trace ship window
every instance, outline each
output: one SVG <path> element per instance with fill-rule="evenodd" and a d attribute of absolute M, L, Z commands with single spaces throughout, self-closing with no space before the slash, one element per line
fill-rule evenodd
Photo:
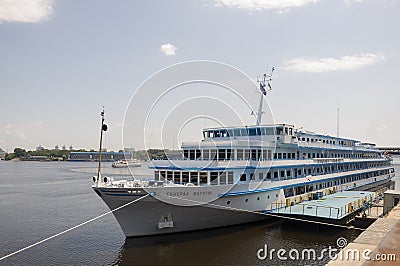
<path fill-rule="evenodd" d="M 256 128 L 247 128 L 248 136 L 255 136 L 257 132 L 256 133 Z"/>
<path fill-rule="evenodd" d="M 269 171 L 267 174 L 267 180 L 270 180 L 271 178 L 271 173 Z"/>
<path fill-rule="evenodd" d="M 288 178 L 292 177 L 291 176 L 291 171 L 289 170 L 288 169 L 286 173 Z"/>
<path fill-rule="evenodd" d="M 281 127 L 277 127 L 276 130 L 276 135 L 283 135 L 283 128 Z"/>
<path fill-rule="evenodd" d="M 218 154 L 219 158 L 217 159 L 221 160 L 225 160 L 226 158 L 226 153 L 225 155 L 226 150 L 224 149 L 220 149 L 218 150 Z"/>
<path fill-rule="evenodd" d="M 206 149 L 204 150 L 203 151 L 203 159 L 205 160 L 209 160 L 210 158 L 210 153 L 209 155 L 210 150 Z"/>
<path fill-rule="evenodd" d="M 288 154 L 284 153 L 283 154 L 283 159 L 286 159 L 286 155 Z"/>
<path fill-rule="evenodd" d="M 200 172 L 199 176 L 200 175 L 199 179 L 200 181 L 200 185 L 208 184 L 207 183 L 207 172 Z"/>
<path fill-rule="evenodd" d="M 188 158 L 189 156 L 188 150 L 184 150 L 183 153 L 184 154 L 184 158 Z"/>
<path fill-rule="evenodd" d="M 280 172 L 280 177 L 283 178 L 285 177 L 285 172 L 286 171 L 282 170 Z"/>
<path fill-rule="evenodd" d="M 259 177 L 258 178 L 259 180 L 263 180 L 264 178 L 264 174 L 263 173 L 259 173 L 258 175 Z"/>
<path fill-rule="evenodd" d="M 274 135 L 274 129 L 272 128 L 263 128 L 264 132 L 263 135 Z"/>
<path fill-rule="evenodd" d="M 214 150 L 210 150 L 210 159 L 212 160 L 216 160 L 216 152 L 218 151 Z"/>
<path fill-rule="evenodd" d="M 279 174 L 276 170 L 274 173 L 274 177 L 275 179 L 279 178 Z"/>
<path fill-rule="evenodd" d="M 228 149 L 226 150 L 227 154 L 226 159 L 228 159 L 228 160 L 234 157 L 233 155 L 232 157 L 232 149 Z"/>
<path fill-rule="evenodd" d="M 244 152 L 245 160 L 249 160 L 250 156 L 250 150 L 249 149 L 245 149 Z"/>
<path fill-rule="evenodd" d="M 211 185 L 218 185 L 218 172 L 210 172 L 210 177 Z"/>
<path fill-rule="evenodd" d="M 262 160 L 266 160 L 267 158 L 267 150 L 262 150 Z M 261 160 L 260 157 L 259 160 Z"/>
<path fill-rule="evenodd" d="M 233 172 L 227 172 L 228 174 L 228 184 L 233 184 Z"/>
<path fill-rule="evenodd" d="M 240 179 L 240 181 L 245 182 L 246 180 L 246 174 L 241 174 Z"/>
<path fill-rule="evenodd" d="M 251 158 L 252 160 L 256 160 L 257 154 L 257 150 L 251 150 Z"/>
<path fill-rule="evenodd" d="M 188 183 L 189 181 L 189 172 L 182 172 L 182 183 Z M 194 183 L 197 185 L 197 182 L 191 182 Z"/>
<path fill-rule="evenodd" d="M 172 180 L 173 176 L 173 173 L 171 171 L 167 171 L 167 180 L 169 181 L 173 181 L 173 178 Z"/>
<path fill-rule="evenodd" d="M 190 182 L 196 185 L 200 184 L 198 182 L 198 172 L 188 172 L 190 175 Z"/>
<path fill-rule="evenodd" d="M 256 174 L 252 173 L 250 175 L 250 180 L 255 180 L 255 175 Z"/>
<path fill-rule="evenodd" d="M 262 154 L 262 151 L 261 150 L 257 150 L 257 156 L 258 160 L 261 160 L 262 156 L 261 152 Z"/>
<path fill-rule="evenodd" d="M 282 153 L 278 153 L 278 159 L 282 159 Z"/>
<path fill-rule="evenodd" d="M 189 158 L 190 160 L 194 160 L 195 158 L 195 150 L 190 150 L 189 153 Z"/>
<path fill-rule="evenodd" d="M 226 172 L 220 172 L 220 185 L 225 185 L 226 183 Z"/>
<path fill-rule="evenodd" d="M 173 172 L 173 182 L 177 184 L 177 183 L 181 183 L 180 176 L 180 172 Z"/>
<path fill-rule="evenodd" d="M 285 134 L 288 135 L 288 128 L 286 127 L 283 129 L 285 130 Z"/>
<path fill-rule="evenodd" d="M 243 149 L 237 149 L 237 160 L 243 160 L 244 159 L 243 156 Z"/>

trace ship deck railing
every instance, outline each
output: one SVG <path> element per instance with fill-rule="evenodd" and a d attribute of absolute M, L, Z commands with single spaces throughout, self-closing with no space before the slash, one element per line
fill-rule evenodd
<path fill-rule="evenodd" d="M 315 198 L 313 197 L 315 193 L 319 193 L 321 191 L 315 191 L 317 192 L 308 193 L 301 195 L 291 197 L 281 201 L 273 202 L 269 212 L 276 214 L 294 216 L 305 216 L 315 218 L 340 220 L 350 215 L 370 208 L 377 198 L 381 197 L 381 192 L 355 191 L 342 191 Z"/>

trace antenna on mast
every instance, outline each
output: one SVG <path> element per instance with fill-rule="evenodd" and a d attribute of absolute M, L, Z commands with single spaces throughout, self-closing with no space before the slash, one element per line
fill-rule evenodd
<path fill-rule="evenodd" d="M 108 127 L 104 122 L 105 120 L 104 114 L 105 115 L 104 107 L 103 105 L 103 109 L 100 115 L 101 115 L 101 130 L 100 137 L 99 154 L 98 168 L 97 177 L 97 187 L 99 183 L 99 181 L 101 178 L 101 170 L 102 152 L 102 145 L 103 135 L 103 131 L 107 131 Z"/>
<path fill-rule="evenodd" d="M 263 96 L 266 96 L 267 92 L 272 90 L 271 82 L 272 80 L 272 76 L 275 69 L 273 66 L 269 74 L 265 73 L 262 75 L 262 79 L 260 80 L 257 76 L 257 83 L 259 84 L 260 94 L 260 100 L 257 113 L 255 113 L 257 115 L 256 118 L 256 126 L 258 126 L 261 124 L 262 114 L 264 113 L 262 109 L 263 100 Z M 253 111 L 252 114 L 254 114 L 254 113 Z"/>
<path fill-rule="evenodd" d="M 339 137 L 339 125 L 340 119 L 339 121 L 340 115 L 340 110 L 341 109 L 337 108 L 337 137 Z"/>

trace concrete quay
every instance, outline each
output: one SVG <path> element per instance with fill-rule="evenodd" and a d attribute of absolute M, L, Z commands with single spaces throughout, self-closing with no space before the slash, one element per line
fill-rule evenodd
<path fill-rule="evenodd" d="M 350 243 L 340 252 L 335 260 L 330 261 L 327 265 L 331 266 L 348 265 L 356 266 L 361 265 L 367 266 L 384 265 L 400 265 L 400 206 L 397 205 L 384 217 L 378 219 L 372 224 L 351 243 Z"/>

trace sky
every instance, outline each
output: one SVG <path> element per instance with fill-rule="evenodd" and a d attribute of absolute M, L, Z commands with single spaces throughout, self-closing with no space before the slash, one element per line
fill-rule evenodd
<path fill-rule="evenodd" d="M 398 84 L 400 73 L 400 37 L 398 28 L 399 22 L 400 0 L 208 0 L 194 1 L 28 0 L 0 0 L 0 148 L 11 152 L 16 147 L 35 149 L 39 144 L 50 149 L 57 145 L 77 148 L 96 149 L 99 141 L 100 113 L 104 105 L 109 128 L 105 137 L 105 146 L 110 150 L 118 150 L 123 147 L 146 148 L 178 148 L 183 141 L 197 141 L 201 139 L 201 128 L 209 126 L 255 124 L 255 118 L 250 114 L 258 105 L 257 87 L 254 83 L 257 77 L 275 67 L 271 84 L 273 89 L 265 97 L 266 115 L 263 122 L 288 123 L 314 132 L 337 135 L 337 109 L 340 109 L 340 136 L 375 143 L 379 146 L 400 146 L 400 92 Z M 213 84 L 200 83 L 183 85 L 157 100 L 174 82 L 200 79 L 215 80 Z M 239 93 L 227 92 L 218 82 L 226 83 Z M 201 63 L 193 65 L 180 63 L 194 60 Z M 145 118 L 149 118 L 149 125 L 144 125 Z M 202 64 L 208 60 L 219 63 Z M 248 100 L 253 108 L 245 107 Z"/>

